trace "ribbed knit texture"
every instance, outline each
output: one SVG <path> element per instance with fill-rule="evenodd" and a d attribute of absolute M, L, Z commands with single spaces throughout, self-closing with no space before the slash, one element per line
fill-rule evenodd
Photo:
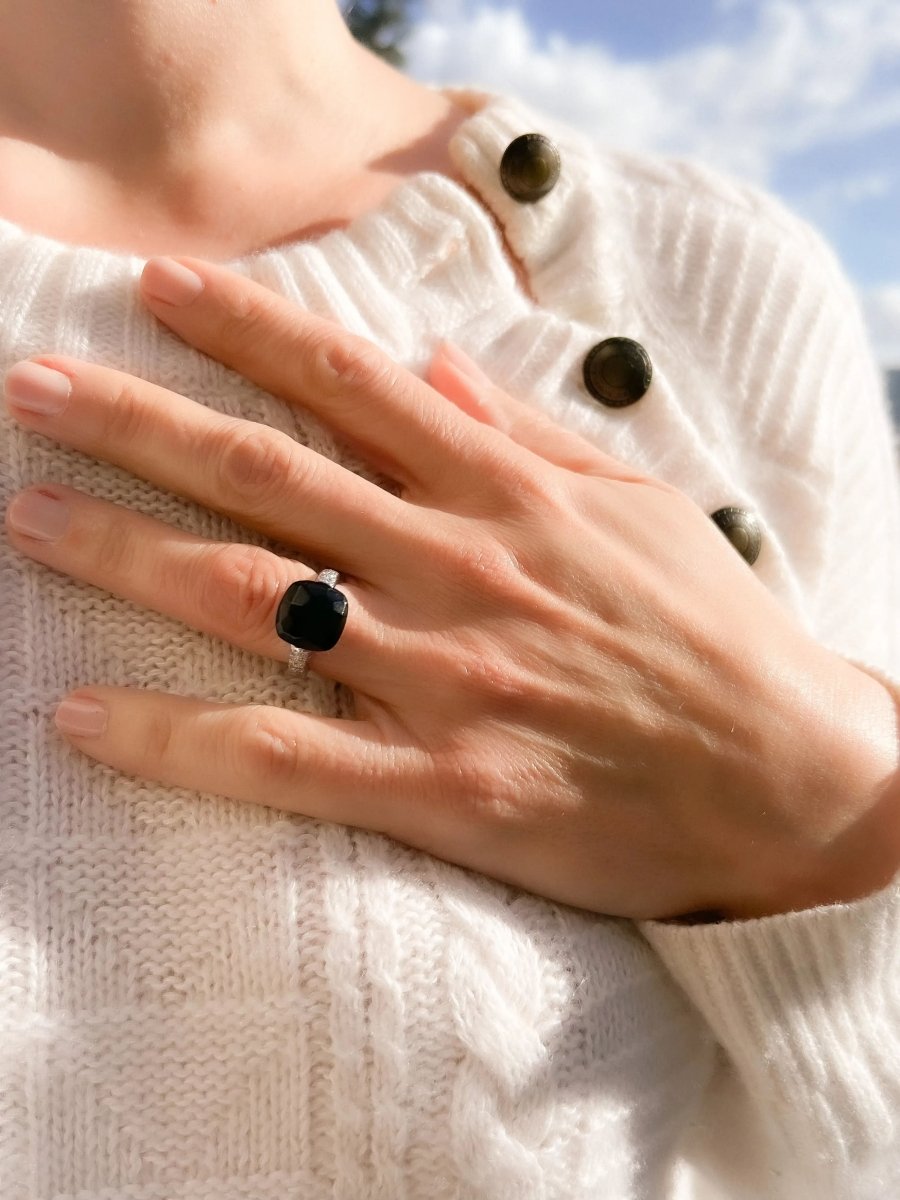
<path fill-rule="evenodd" d="M 369 833 L 122 776 L 71 749 L 53 729 L 54 705 L 70 689 L 95 682 L 347 715 L 351 698 L 315 674 L 300 682 L 268 662 L 25 559 L 0 538 L 0 787 L 0 1197 L 4 1200 L 881 1200 L 900 1193 L 900 888 L 850 904 L 742 923 L 688 926 L 605 918 L 549 902 Z M 708 512 L 738 504 L 759 514 L 764 546 L 753 571 L 818 640 L 900 687 L 900 488 L 887 404 L 849 285 L 817 236 L 771 198 L 692 164 L 608 151 L 513 100 L 466 93 L 483 106 L 459 129 L 450 147 L 468 188 L 431 172 L 405 181 L 378 210 L 319 240 L 255 254 L 230 265 L 300 304 L 374 340 L 404 365 L 422 373 L 440 338 L 454 339 L 503 387 L 620 458 L 681 488 Z M 271 424 L 379 483 L 320 426 L 183 343 L 152 318 L 136 295 L 142 258 L 64 245 L 0 221 L 0 369 L 39 351 L 71 354 L 156 381 L 219 411 Z M 29 482 L 60 481 L 206 536 L 279 547 L 218 515 L 20 427 L 2 415 L 0 503 Z M 651 391 L 627 409 L 602 408 L 583 389 L 581 366 L 591 345 L 612 334 L 640 340 L 655 364 Z M 497 168 L 507 143 L 532 130 L 552 135 L 562 153 L 563 177 L 544 201 L 519 205 L 501 189 Z M 503 232 L 527 274 L 536 303 L 520 292 L 502 243 Z"/>

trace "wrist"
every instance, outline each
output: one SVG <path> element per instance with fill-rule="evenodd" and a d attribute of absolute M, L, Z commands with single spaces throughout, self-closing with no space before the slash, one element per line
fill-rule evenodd
<path fill-rule="evenodd" d="M 818 646 L 818 661 L 812 670 L 814 704 L 795 731 L 807 766 L 798 801 L 810 820 L 812 853 L 807 863 L 786 862 L 783 879 L 769 900 L 722 911 L 722 920 L 745 919 L 858 900 L 888 887 L 900 873 L 900 692 L 873 674 Z"/>
<path fill-rule="evenodd" d="M 856 816 L 843 835 L 835 840 L 824 860 L 826 884 L 830 880 L 835 902 L 860 898 L 886 887 L 900 871 L 900 694 L 883 681 L 842 658 L 836 657 L 844 683 L 836 713 L 843 736 L 836 741 L 836 779 L 846 781 L 848 812 Z"/>

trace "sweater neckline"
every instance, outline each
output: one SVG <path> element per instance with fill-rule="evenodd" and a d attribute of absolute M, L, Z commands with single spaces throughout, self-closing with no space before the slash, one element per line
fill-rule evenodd
<path fill-rule="evenodd" d="M 418 171 L 397 184 L 379 204 L 353 218 L 345 225 L 313 237 L 295 239 L 225 259 L 207 259 L 244 275 L 267 264 L 310 254 L 326 254 L 335 247 L 342 256 L 356 252 L 370 259 L 374 231 L 381 240 L 379 266 L 399 268 L 407 286 L 431 269 L 428 247 L 435 235 L 435 223 L 444 223 L 450 230 L 473 224 L 481 227 L 479 241 L 493 240 L 510 273 L 512 268 L 501 245 L 496 216 L 468 184 L 463 145 L 485 141 L 498 123 L 506 123 L 511 100 L 498 94 L 468 87 L 436 86 L 432 89 L 462 104 L 471 114 L 460 122 L 448 142 L 448 151 L 464 182 L 433 170 Z M 150 255 L 69 242 L 24 227 L 0 215 L 0 258 L 13 258 L 20 269 L 30 261 L 45 266 L 90 267 L 101 275 L 138 277 Z M 402 263 L 392 260 L 391 249 L 406 242 L 407 250 Z"/>

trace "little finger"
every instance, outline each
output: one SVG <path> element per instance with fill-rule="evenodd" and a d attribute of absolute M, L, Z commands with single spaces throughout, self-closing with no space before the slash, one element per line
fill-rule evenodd
<path fill-rule="evenodd" d="M 92 685 L 67 695 L 57 711 L 56 726 L 79 750 L 125 774 L 307 816 L 384 833 L 414 845 L 428 837 L 428 809 L 417 801 L 430 766 L 426 754 L 413 746 L 390 745 L 370 722 L 303 714 L 267 705 L 228 705 L 149 690 Z"/>

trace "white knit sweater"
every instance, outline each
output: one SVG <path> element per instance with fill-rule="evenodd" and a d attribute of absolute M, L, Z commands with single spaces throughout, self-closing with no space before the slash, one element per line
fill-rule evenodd
<path fill-rule="evenodd" d="M 52 710 L 66 691 L 93 682 L 349 714 L 349 695 L 315 675 L 301 683 L 283 668 L 28 560 L 0 540 L 0 762 L 0 1197 L 5 1200 L 878 1200 L 900 1194 L 900 886 L 850 904 L 748 922 L 687 926 L 604 918 L 544 900 L 372 834 L 122 776 L 73 750 L 53 729 Z M 515 101 L 458 90 L 476 110 L 451 143 L 467 188 L 433 172 L 415 176 L 346 230 L 242 259 L 234 268 L 380 344 L 400 362 L 422 373 L 441 337 L 457 341 L 503 387 L 616 456 L 683 489 L 709 513 L 728 504 L 754 509 L 763 527 L 763 548 L 753 570 L 817 639 L 900 688 L 900 486 L 887 404 L 852 294 L 828 248 L 775 200 L 693 164 L 607 151 Z M 275 425 L 376 481 L 319 426 L 179 341 L 138 300 L 139 257 L 65 245 L 0 221 L 0 370 L 35 352 L 65 352 L 161 383 L 219 411 Z M 4 412 L 0 429 L 2 503 L 29 482 L 61 481 L 209 537 L 272 544 L 215 514 L 16 425 Z M 648 395 L 624 410 L 602 407 L 585 392 L 580 373 L 588 348 L 609 335 L 630 336 L 646 346 L 656 370 Z M 562 178 L 542 202 L 518 204 L 499 185 L 498 161 L 514 136 L 544 131 L 561 149 Z M 536 303 L 522 294 L 503 248 L 501 228 L 524 265 Z"/>

